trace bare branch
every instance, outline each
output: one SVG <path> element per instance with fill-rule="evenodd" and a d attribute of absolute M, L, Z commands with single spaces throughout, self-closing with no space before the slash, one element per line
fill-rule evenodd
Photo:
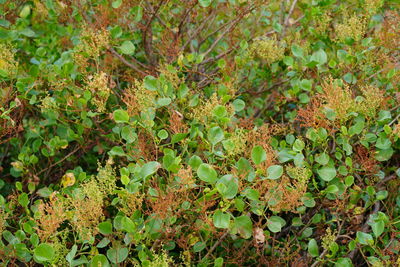
<path fill-rule="evenodd" d="M 125 65 L 131 68 L 139 73 L 144 76 L 148 75 L 147 74 L 147 73 L 141 70 L 135 65 L 129 62 L 121 55 L 112 48 L 109 48 L 109 51 L 122 61 Z"/>

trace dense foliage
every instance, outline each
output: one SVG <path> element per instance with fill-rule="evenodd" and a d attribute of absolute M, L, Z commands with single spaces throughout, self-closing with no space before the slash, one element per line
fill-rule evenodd
<path fill-rule="evenodd" d="M 267 2 L 262 0 L 0 0 L 0 265 L 5 266 L 376 266 L 397 266 L 400 262 L 400 121 L 400 16 L 398 2 L 394 0 L 284 0 Z"/>

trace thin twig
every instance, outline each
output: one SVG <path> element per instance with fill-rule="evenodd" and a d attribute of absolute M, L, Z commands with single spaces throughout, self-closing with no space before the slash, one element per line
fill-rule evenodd
<path fill-rule="evenodd" d="M 224 233 L 219 239 L 210 249 L 207 254 L 203 257 L 203 260 L 207 258 L 208 256 L 212 254 L 212 253 L 222 242 L 229 233 L 229 231 L 228 231 Z"/>
<path fill-rule="evenodd" d="M 129 67 L 138 72 L 144 76 L 148 75 L 144 72 L 145 71 L 140 70 L 137 66 L 129 62 L 121 55 L 112 48 L 109 48 L 109 51 L 122 61 L 125 65 Z"/>
<path fill-rule="evenodd" d="M 72 151 L 65 156 L 65 157 L 58 161 L 52 164 L 48 167 L 44 169 L 43 169 L 35 175 L 37 175 L 38 176 L 47 170 L 50 169 L 55 166 L 59 164 L 64 161 L 78 151 L 81 147 L 79 146 L 77 147 Z"/>

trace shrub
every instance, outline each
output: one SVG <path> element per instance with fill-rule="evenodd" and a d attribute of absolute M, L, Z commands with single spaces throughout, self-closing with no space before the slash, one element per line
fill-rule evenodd
<path fill-rule="evenodd" d="M 16 1 L 0 0 L 0 262 L 2 266 L 344 266 L 398 266 L 400 216 L 399 179 L 400 121 L 399 6 L 392 0 L 338 1 L 317 1 L 167 0 L 151 1 L 96 0 L 78 1 L 50 0 Z"/>

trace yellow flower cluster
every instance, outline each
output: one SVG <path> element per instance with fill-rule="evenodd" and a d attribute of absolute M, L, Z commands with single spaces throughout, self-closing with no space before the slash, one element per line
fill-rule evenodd
<path fill-rule="evenodd" d="M 91 99 L 92 104 L 96 106 L 98 112 L 104 112 L 106 108 L 106 103 L 110 94 L 110 89 L 108 86 L 108 81 L 107 76 L 108 75 L 103 72 L 98 72 L 100 73 L 97 73 L 93 76 L 89 76 L 86 88 L 92 93 L 92 101 Z"/>
<path fill-rule="evenodd" d="M 379 9 L 383 6 L 384 2 L 384 0 L 365 0 L 365 4 L 364 8 L 366 12 L 370 15 L 372 15 L 376 13 L 378 9 Z"/>
<path fill-rule="evenodd" d="M 322 238 L 322 246 L 325 250 L 329 251 L 330 250 L 330 246 L 335 242 L 336 238 L 336 234 L 329 228 L 327 228 L 326 233 Z"/>
<path fill-rule="evenodd" d="M 175 89 L 178 89 L 180 85 L 184 82 L 184 79 L 179 77 L 178 75 L 178 71 L 171 65 L 166 64 L 162 64 L 159 69 L 160 75 L 161 76 L 162 76 L 168 81 L 172 84 Z"/>
<path fill-rule="evenodd" d="M 233 144 L 230 146 L 228 145 L 224 146 L 228 156 L 233 157 L 240 154 L 244 153 L 247 147 L 246 143 L 248 138 L 248 134 L 245 129 L 244 129 L 239 128 L 235 130 L 227 140 L 228 143 Z"/>
<path fill-rule="evenodd" d="M 342 42 L 346 40 L 346 38 L 351 38 L 357 41 L 361 40 L 366 30 L 366 20 L 362 17 L 356 14 L 353 15 L 353 16 L 345 18 L 343 23 L 337 24 L 335 28 L 336 40 Z"/>
<path fill-rule="evenodd" d="M 33 16 L 36 23 L 37 22 L 38 23 L 43 21 L 44 20 L 45 20 L 48 15 L 48 10 L 46 6 L 41 2 L 43 1 L 35 0 L 34 1 L 34 12 Z"/>
<path fill-rule="evenodd" d="M 231 117 L 232 114 L 233 116 L 234 110 L 231 104 L 223 104 L 221 99 L 218 97 L 216 93 L 214 93 L 210 98 L 210 99 L 205 100 L 201 100 L 201 103 L 192 109 L 191 109 L 189 114 L 187 115 L 191 118 L 192 118 L 205 125 L 210 119 L 213 115 L 213 110 L 219 105 L 223 105 L 226 109 L 228 114 L 227 117 Z"/>
<path fill-rule="evenodd" d="M 322 87 L 324 92 L 321 97 L 325 103 L 325 107 L 329 108 L 335 111 L 336 115 L 336 119 L 341 123 L 347 121 L 349 113 L 355 111 L 356 106 L 355 101 L 352 96 L 352 93 L 348 85 L 344 85 L 341 87 L 331 78 L 330 78 L 322 84 Z"/>
<path fill-rule="evenodd" d="M 252 43 L 249 49 L 250 55 L 253 57 L 257 57 L 263 60 L 268 64 L 271 64 L 282 59 L 283 60 L 285 48 L 280 45 L 276 39 L 272 38 L 273 39 L 269 39 L 257 40 Z"/>
<path fill-rule="evenodd" d="M 176 266 L 176 265 L 173 259 L 163 250 L 159 254 L 155 254 L 153 251 L 153 256 L 152 260 L 147 262 L 146 266 L 149 267 L 163 267 Z M 140 266 L 139 264 L 135 264 L 134 266 Z"/>
<path fill-rule="evenodd" d="M 58 105 L 56 100 L 52 97 L 48 95 L 42 99 L 40 107 L 41 107 L 41 111 L 44 112 L 52 110 L 54 110 L 58 109 Z"/>
<path fill-rule="evenodd" d="M 7 217 L 7 215 L 1 207 L 0 210 L 0 236 L 2 236 L 3 231 L 5 228 L 6 221 Z"/>
<path fill-rule="evenodd" d="M 11 77 L 16 75 L 18 68 L 18 63 L 15 59 L 14 56 L 15 56 L 10 46 L 3 44 L 0 43 L 0 71 Z"/>
<path fill-rule="evenodd" d="M 364 115 L 368 118 L 374 118 L 377 113 L 381 108 L 385 100 L 384 96 L 384 92 L 379 89 L 375 87 L 370 85 L 367 85 L 360 88 L 360 89 L 364 98 L 364 101 L 357 106 L 357 111 Z"/>
<path fill-rule="evenodd" d="M 123 100 L 127 107 L 128 114 L 132 116 L 136 115 L 142 111 L 146 110 L 149 108 L 155 107 L 155 100 L 157 96 L 157 92 L 148 90 L 144 87 L 143 83 L 135 79 L 132 86 L 126 89 L 124 95 Z"/>
<path fill-rule="evenodd" d="M 288 166 L 287 168 L 286 166 L 286 171 L 291 178 L 296 180 L 299 184 L 298 185 L 306 186 L 312 174 L 311 170 L 308 169 L 304 167 L 302 167 Z"/>
<path fill-rule="evenodd" d="M 326 32 L 326 31 L 329 27 L 330 24 L 332 20 L 332 17 L 327 13 L 325 13 L 321 16 L 317 17 L 316 21 L 315 19 L 314 27 L 316 31 L 318 34 L 322 34 Z"/>
<path fill-rule="evenodd" d="M 83 72 L 89 65 L 89 60 L 91 59 L 96 61 L 100 57 L 101 51 L 109 46 L 110 38 L 109 32 L 106 30 L 100 30 L 96 31 L 91 28 L 85 27 L 81 34 L 81 41 L 79 45 L 77 45 L 73 54 L 73 57 L 76 63 L 80 68 Z"/>
<path fill-rule="evenodd" d="M 95 179 L 91 179 L 91 180 L 83 184 L 80 189 L 80 193 L 70 198 L 70 206 L 73 210 L 73 215 L 71 219 L 71 224 L 79 234 L 83 240 L 88 240 L 97 233 L 97 228 L 98 223 L 102 220 L 103 216 L 103 201 L 104 196 L 100 188 Z"/>

